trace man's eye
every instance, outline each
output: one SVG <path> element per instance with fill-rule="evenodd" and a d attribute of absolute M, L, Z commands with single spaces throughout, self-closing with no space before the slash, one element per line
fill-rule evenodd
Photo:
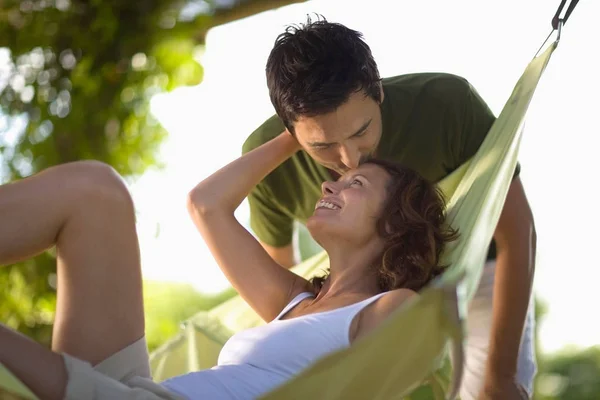
<path fill-rule="evenodd" d="M 357 184 L 356 185 L 362 186 L 363 185 L 361 181 L 357 179 L 354 179 L 351 184 L 353 185 Z"/>

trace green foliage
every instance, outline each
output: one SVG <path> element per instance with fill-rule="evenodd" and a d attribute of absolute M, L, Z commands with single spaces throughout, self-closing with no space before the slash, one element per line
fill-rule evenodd
<path fill-rule="evenodd" d="M 585 349 L 571 349 L 567 348 L 560 352 L 553 354 L 544 354 L 540 351 L 540 347 L 536 339 L 537 351 L 538 371 L 535 381 L 533 399 L 538 400 L 593 400 L 600 399 L 600 347 L 593 347 Z M 536 338 L 538 338 L 539 325 L 547 312 L 547 305 L 538 299 L 535 304 L 536 310 Z M 590 318 L 590 315 L 581 314 L 583 318 Z"/>
<path fill-rule="evenodd" d="M 203 70 L 193 58 L 197 44 L 191 39 L 189 25 L 166 23 L 165 19 L 184 4 L 176 1 L 70 1 L 26 0 L 3 6 L 0 10 L 0 46 L 4 47 L 0 58 L 5 77 L 0 95 L 0 108 L 4 116 L 3 126 L 15 122 L 6 116 L 26 115 L 29 124 L 15 145 L 0 144 L 4 180 L 17 178 L 55 164 L 85 158 L 100 159 L 112 165 L 123 175 L 140 175 L 146 168 L 160 164 L 155 155 L 166 131 L 149 114 L 149 102 L 151 95 L 180 86 L 200 83 Z"/>
<path fill-rule="evenodd" d="M 236 295 L 233 290 L 227 290 L 216 295 L 204 295 L 194 290 L 190 285 L 184 284 L 144 281 L 144 300 L 146 319 L 146 337 L 149 349 L 152 351 L 180 332 L 181 323 L 198 312 L 208 310 Z"/>
<path fill-rule="evenodd" d="M 542 357 L 536 391 L 536 399 L 543 400 L 573 399 L 580 400 L 596 400 L 600 398 L 600 347 L 594 347 L 583 350 L 577 351 L 576 350 L 563 352 L 545 357 Z"/>
<path fill-rule="evenodd" d="M 56 301 L 55 290 L 55 259 L 50 253 L 46 253 L 34 259 L 18 264 L 0 268 L 0 286 L 2 290 L 0 294 L 0 321 L 43 343 L 50 343 Z"/>
<path fill-rule="evenodd" d="M 170 90 L 178 86 L 198 84 L 202 78 L 202 67 L 193 59 L 200 43 L 195 43 L 193 32 L 210 22 L 210 17 L 202 16 L 181 20 L 182 9 L 188 3 L 177 0 L 101 1 L 65 0 L 25 0 L 0 2 L 0 184 L 27 176 L 53 165 L 83 159 L 96 159 L 108 163 L 129 179 L 137 177 L 149 168 L 162 166 L 157 153 L 166 133 L 150 113 L 150 100 L 153 94 Z M 28 334 L 41 343 L 49 344 L 55 301 L 55 261 L 52 253 L 47 253 L 25 263 L 0 268 L 0 318 L 10 326 Z"/>

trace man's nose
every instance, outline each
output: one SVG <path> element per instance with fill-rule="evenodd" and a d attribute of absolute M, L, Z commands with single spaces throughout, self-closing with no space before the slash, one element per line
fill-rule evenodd
<path fill-rule="evenodd" d="M 361 155 L 357 147 L 347 146 L 341 146 L 340 153 L 340 157 L 341 161 L 348 169 L 352 169 L 357 168 L 360 164 Z"/>

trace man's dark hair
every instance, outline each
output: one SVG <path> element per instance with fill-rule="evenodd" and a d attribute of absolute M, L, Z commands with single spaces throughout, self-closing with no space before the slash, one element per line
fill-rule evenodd
<path fill-rule="evenodd" d="M 331 23 L 321 16 L 314 22 L 309 16 L 305 24 L 288 26 L 284 32 L 278 36 L 268 59 L 266 69 L 267 84 L 271 100 L 277 114 L 283 121 L 287 129 L 294 135 L 293 124 L 300 116 L 309 117 L 331 112 L 347 101 L 352 93 L 362 91 L 376 101 L 381 103 L 380 78 L 377 66 L 369 47 L 364 41 L 361 33 L 337 23 Z"/>

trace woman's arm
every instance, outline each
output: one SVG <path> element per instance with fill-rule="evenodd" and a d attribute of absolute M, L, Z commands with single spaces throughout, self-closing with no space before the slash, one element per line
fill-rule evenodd
<path fill-rule="evenodd" d="M 234 217 L 234 212 L 253 187 L 279 165 L 300 149 L 296 140 L 286 131 L 277 137 L 230 163 L 213 174 L 197 185 L 188 195 L 188 209 L 194 222 L 220 267 L 233 286 L 244 299 L 264 320 L 269 321 L 275 318 L 292 297 L 302 291 L 308 290 L 310 286 L 306 280 L 277 264 L 268 254 L 259 243 Z"/>

